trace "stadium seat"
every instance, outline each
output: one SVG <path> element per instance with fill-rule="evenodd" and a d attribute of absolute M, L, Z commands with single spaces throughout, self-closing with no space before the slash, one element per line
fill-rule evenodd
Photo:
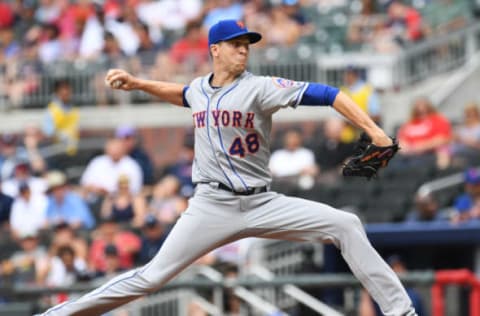
<path fill-rule="evenodd" d="M 4 231 L 2 233 L 2 238 L 0 238 L 0 249 L 3 249 L 0 253 L 0 260 L 4 260 L 9 258 L 15 251 L 20 250 L 20 248 L 18 244 L 13 240 L 10 234 Z"/>
<path fill-rule="evenodd" d="M 360 213 L 360 215 L 366 223 L 380 223 L 391 222 L 395 221 L 396 217 L 396 216 L 389 211 L 382 211 L 375 209 L 368 209 L 364 211 Z"/>
<path fill-rule="evenodd" d="M 320 184 L 316 184 L 314 187 L 308 190 L 299 190 L 297 196 L 303 198 L 310 200 L 328 204 L 331 204 L 335 202 L 338 191 L 336 187 L 327 186 Z"/>
<path fill-rule="evenodd" d="M 461 166 L 457 167 L 450 167 L 436 171 L 435 176 L 437 178 L 439 178 L 449 176 L 454 174 L 463 172 L 465 169 L 465 167 Z"/>
<path fill-rule="evenodd" d="M 404 179 L 408 179 L 414 182 L 423 182 L 427 180 L 432 178 L 436 171 L 435 165 L 429 164 L 425 164 L 418 166 L 410 166 L 402 168 L 392 165 L 392 167 L 381 171 L 384 177 L 390 180 Z M 396 160 L 392 160 L 393 163 Z"/>
<path fill-rule="evenodd" d="M 368 201 L 368 196 L 365 195 L 360 192 L 348 192 L 340 191 L 332 205 L 341 208 L 347 207 L 351 207 L 357 210 L 364 208 L 364 207 Z"/>
<path fill-rule="evenodd" d="M 24 302 L 14 303 L 2 303 L 2 305 L 0 305 L 0 316 L 19 316 L 32 315 L 33 309 L 33 304 L 28 302 L 22 301 Z"/>
<path fill-rule="evenodd" d="M 392 180 L 378 182 L 378 192 L 381 194 L 385 194 L 392 193 L 400 195 L 408 196 L 412 196 L 419 187 L 422 182 L 416 179 L 401 178 L 399 179 L 390 179 Z"/>
<path fill-rule="evenodd" d="M 271 190 L 274 191 L 285 194 L 286 195 L 291 195 L 296 196 L 298 193 L 298 188 L 297 181 L 296 177 L 292 178 L 288 177 L 290 178 L 274 178 L 271 184 Z"/>
<path fill-rule="evenodd" d="M 367 222 L 378 221 L 386 221 L 386 222 L 403 220 L 404 216 L 409 210 L 408 206 L 411 202 L 412 197 L 405 195 L 399 192 L 392 191 L 388 193 L 383 193 L 379 195 L 375 198 L 368 199 L 366 204 L 362 212 L 364 215 Z"/>
<path fill-rule="evenodd" d="M 363 178 L 345 178 L 340 187 L 340 191 L 347 193 L 360 194 L 368 196 L 376 192 L 378 189 L 377 181 L 373 180 L 374 181 L 369 181 Z"/>

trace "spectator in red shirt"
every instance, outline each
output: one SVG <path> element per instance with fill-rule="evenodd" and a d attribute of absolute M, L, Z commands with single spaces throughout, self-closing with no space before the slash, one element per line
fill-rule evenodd
<path fill-rule="evenodd" d="M 12 9 L 9 3 L 5 2 L 1 1 L 3 2 L 0 2 L 0 28 L 11 27 L 14 21 L 14 14 Z"/>
<path fill-rule="evenodd" d="M 446 167 L 449 162 L 449 157 L 447 144 L 449 143 L 452 137 L 451 125 L 447 118 L 438 112 L 427 98 L 420 98 L 415 101 L 411 112 L 411 116 L 409 120 L 401 126 L 398 134 L 398 138 L 400 145 L 402 154 L 406 156 L 414 156 L 419 159 L 422 156 L 426 157 L 430 155 L 435 155 L 438 167 Z"/>
<path fill-rule="evenodd" d="M 187 24 L 184 37 L 174 43 L 170 51 L 170 59 L 176 66 L 180 72 L 185 74 L 194 73 L 203 73 L 206 67 L 208 67 L 209 54 L 208 39 L 203 29 L 200 21 L 193 20 Z"/>
<path fill-rule="evenodd" d="M 89 268 L 98 273 L 105 272 L 107 267 L 107 259 L 105 253 L 105 247 L 108 245 L 113 245 L 117 248 L 120 267 L 123 269 L 129 269 L 133 267 L 135 254 L 139 252 L 141 245 L 141 241 L 139 237 L 132 232 L 121 230 L 117 223 L 111 218 L 103 221 L 98 232 L 98 236 L 92 242 L 89 253 Z"/>
<path fill-rule="evenodd" d="M 391 20 L 391 28 L 399 31 L 398 33 L 399 39 L 409 42 L 414 42 L 422 39 L 424 34 L 423 33 L 423 24 L 421 14 L 416 10 L 414 8 L 401 3 L 398 1 L 393 1 L 388 8 L 388 13 Z"/>

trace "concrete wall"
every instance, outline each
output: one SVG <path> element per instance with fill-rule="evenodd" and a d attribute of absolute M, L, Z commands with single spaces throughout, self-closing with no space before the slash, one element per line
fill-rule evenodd
<path fill-rule="evenodd" d="M 439 108 L 441 112 L 448 116 L 451 119 L 455 121 L 460 121 L 463 116 L 463 109 L 466 104 L 473 101 L 480 105 L 480 67 L 476 67 L 472 74 L 471 74 L 461 82 L 451 95 L 450 95 L 441 103 Z"/>

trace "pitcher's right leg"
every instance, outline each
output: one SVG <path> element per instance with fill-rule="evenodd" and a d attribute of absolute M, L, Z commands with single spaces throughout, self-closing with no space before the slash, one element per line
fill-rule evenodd
<path fill-rule="evenodd" d="M 415 312 L 412 306 L 411 301 L 397 276 L 370 244 L 362 224 L 357 216 L 334 208 L 324 204 L 298 198 L 276 195 L 266 204 L 260 197 L 252 198 L 250 202 L 251 207 L 259 206 L 253 211 L 247 214 L 250 223 L 253 227 L 265 229 L 261 237 L 291 240 L 318 241 L 332 241 L 340 250 L 342 255 L 354 274 L 377 302 L 385 315 L 390 316 L 416 316 Z"/>
<path fill-rule="evenodd" d="M 89 316 L 100 315 L 133 300 L 158 289 L 197 259 L 215 248 L 243 237 L 242 232 L 245 228 L 245 223 L 237 206 L 238 200 L 225 198 L 219 202 L 214 200 L 210 203 L 210 198 L 204 196 L 200 198 L 196 197 L 190 200 L 190 205 L 177 222 L 157 255 L 145 266 L 125 273 L 116 277 L 99 288 L 77 299 L 52 308 L 42 315 L 47 316 Z"/>

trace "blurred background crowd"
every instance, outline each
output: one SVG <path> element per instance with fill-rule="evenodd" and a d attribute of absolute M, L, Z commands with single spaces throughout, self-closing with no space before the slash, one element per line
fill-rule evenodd
<path fill-rule="evenodd" d="M 252 49 L 259 50 L 275 47 L 293 47 L 300 43 L 314 45 L 316 50 L 328 52 L 362 51 L 387 54 L 397 52 L 423 40 L 452 32 L 470 25 L 475 18 L 475 11 L 470 0 L 424 0 L 407 2 L 380 0 L 332 1 L 310 0 L 163 0 L 159 1 L 129 0 L 70 1 L 66 0 L 16 0 L 1 2 L 0 7 L 0 96 L 4 107 L 43 107 L 55 81 L 60 76 L 77 72 L 75 104 L 113 104 L 122 102 L 103 87 L 104 70 L 114 67 L 125 68 L 145 77 L 160 80 L 164 79 L 185 82 L 208 70 L 208 50 L 206 29 L 219 19 L 243 19 L 248 27 L 264 34 L 264 39 Z M 145 95 L 139 93 L 133 100 L 137 103 L 151 100 Z"/>
<path fill-rule="evenodd" d="M 352 51 L 368 54 L 395 54 L 450 33 L 467 28 L 478 22 L 473 1 L 427 0 L 412 1 L 232 0 L 107 0 L 103 1 L 31 0 L 0 1 L 0 103 L 4 110 L 39 108 L 42 116 L 16 132 L 0 132 L 0 285 L 32 284 L 46 286 L 68 286 L 81 281 L 99 280 L 148 262 L 157 252 L 194 191 L 191 175 L 194 148 L 192 130 L 172 127 L 173 133 L 126 124 L 116 124 L 115 128 L 94 132 L 82 129 L 81 122 L 84 106 L 123 104 L 122 96 L 105 89 L 103 79 L 106 70 L 113 67 L 125 68 L 137 75 L 152 79 L 185 82 L 210 70 L 206 29 L 218 20 L 229 18 L 244 20 L 249 28 L 263 34 L 265 39 L 252 49 L 252 55 L 277 47 L 288 49 L 305 43 L 324 53 L 340 54 Z M 339 117 L 330 117 L 318 122 L 286 123 L 275 126 L 272 135 L 272 154 L 269 166 L 274 178 L 271 188 L 287 194 L 319 201 L 356 213 L 366 222 L 439 223 L 458 225 L 480 219 L 480 143 L 480 110 L 478 100 L 456 105 L 457 117 L 453 118 L 442 112 L 429 96 L 415 98 L 406 110 L 408 118 L 395 126 L 392 135 L 398 139 L 402 150 L 377 180 L 368 182 L 341 178 L 340 169 L 345 160 L 354 153 L 358 130 Z M 354 65 L 346 65 L 341 72 L 341 86 L 380 126 L 385 122 L 382 93 L 369 82 L 364 70 Z M 200 259 L 198 263 L 216 267 L 226 275 L 235 275 L 248 260 L 248 250 L 253 241 L 247 240 L 228 245 Z M 460 177 L 456 184 L 436 194 L 421 188 L 428 181 L 452 175 Z M 43 297 L 43 304 L 50 305 L 67 299 L 65 293 Z M 157 101 L 139 93 L 128 101 L 134 104 Z M 175 145 L 160 152 L 155 147 L 169 142 L 175 132 Z M 228 309 L 234 314 L 239 302 L 231 298 Z M 364 310 L 362 316 L 375 315 Z"/>

